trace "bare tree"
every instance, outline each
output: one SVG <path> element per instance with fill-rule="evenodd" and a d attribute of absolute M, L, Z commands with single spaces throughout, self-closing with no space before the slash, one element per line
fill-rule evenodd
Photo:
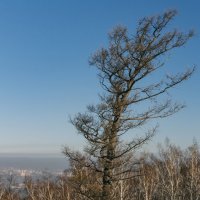
<path fill-rule="evenodd" d="M 200 153 L 198 144 L 194 141 L 193 145 L 190 146 L 186 152 L 186 162 L 185 164 L 187 168 L 185 171 L 186 171 L 186 173 L 184 177 L 186 188 L 185 188 L 188 193 L 189 194 L 187 198 L 191 200 L 195 199 L 196 200 L 200 199 Z"/>
<path fill-rule="evenodd" d="M 162 163 L 161 167 L 157 166 L 158 168 L 158 175 L 159 173 L 161 187 L 164 193 L 165 198 L 169 198 L 171 200 L 181 199 L 180 198 L 182 194 L 182 190 L 183 178 L 181 174 L 182 171 L 183 161 L 182 151 L 177 147 L 167 142 L 166 145 L 166 149 L 161 148 L 159 153 L 162 161 Z"/>
<path fill-rule="evenodd" d="M 183 33 L 176 30 L 167 31 L 168 24 L 176 16 L 176 11 L 171 10 L 160 15 L 151 17 L 145 17 L 139 23 L 135 35 L 129 35 L 126 27 L 120 26 L 116 27 L 109 35 L 109 44 L 108 48 L 102 48 L 93 55 L 89 63 L 97 68 L 99 77 L 100 83 L 105 92 L 100 97 L 100 103 L 95 106 L 93 105 L 88 106 L 87 112 L 77 114 L 71 121 L 81 135 L 87 140 L 88 144 L 84 152 L 88 154 L 88 161 L 83 163 L 78 155 L 66 148 L 63 153 L 72 160 L 81 164 L 99 174 L 101 178 L 101 193 L 100 197 L 93 197 L 92 199 L 99 198 L 102 200 L 111 200 L 116 198 L 113 193 L 115 185 L 118 181 L 132 178 L 131 173 L 135 168 L 134 164 L 127 164 L 132 156 L 125 156 L 130 152 L 134 151 L 152 138 L 156 131 L 156 127 L 148 130 L 141 136 L 136 136 L 131 140 L 123 141 L 125 133 L 133 134 L 129 130 L 141 127 L 150 121 L 154 119 L 167 117 L 175 113 L 185 106 L 174 103 L 166 96 L 169 90 L 190 77 L 194 70 L 194 68 L 189 69 L 181 73 L 173 75 L 167 75 L 160 79 L 153 79 L 151 75 L 157 73 L 160 78 L 159 69 L 164 66 L 163 58 L 168 52 L 173 50 L 182 46 L 193 36 L 193 32 Z"/>
<path fill-rule="evenodd" d="M 140 181 L 141 188 L 144 192 L 144 194 L 145 200 L 153 200 L 155 195 L 155 191 L 157 190 L 158 182 L 158 174 L 156 170 L 156 166 L 152 159 L 151 160 L 151 155 L 147 153 L 145 153 L 142 158 L 142 163 L 140 167 L 141 172 Z"/>

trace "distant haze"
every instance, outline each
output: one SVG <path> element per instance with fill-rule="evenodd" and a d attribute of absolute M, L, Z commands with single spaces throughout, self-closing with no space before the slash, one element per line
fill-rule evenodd
<path fill-rule="evenodd" d="M 57 156 L 53 157 L 49 156 L 43 156 L 29 155 L 31 156 L 25 155 L 7 155 L 9 156 L 4 155 L 0 155 L 0 170 L 3 169 L 26 169 L 43 171 L 58 172 L 64 171 L 68 166 L 68 163 L 66 158 Z"/>

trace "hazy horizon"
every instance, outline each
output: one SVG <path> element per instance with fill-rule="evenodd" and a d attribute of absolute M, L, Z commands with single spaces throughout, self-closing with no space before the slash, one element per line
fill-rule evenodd
<path fill-rule="evenodd" d="M 69 167 L 67 159 L 63 157 L 59 157 L 55 156 L 56 157 L 50 156 L 51 157 L 41 156 L 33 156 L 27 155 L 21 156 L 23 155 L 5 156 L 1 156 L 0 154 L 0 170 L 32 170 L 41 171 L 58 172 L 62 172 Z"/>

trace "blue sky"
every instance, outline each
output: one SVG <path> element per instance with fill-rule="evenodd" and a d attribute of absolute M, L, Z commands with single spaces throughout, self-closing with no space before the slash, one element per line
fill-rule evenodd
<path fill-rule="evenodd" d="M 199 118 L 200 108 L 200 73 L 199 69 L 200 63 L 199 49 L 200 45 L 200 14 L 199 10 L 200 4 L 198 0 L 168 0 L 164 1 L 156 0 L 149 1 L 145 0 L 103 0 L 99 1 L 89 0 L 82 1 L 74 0 L 45 0 L 41 1 L 37 0 L 8 0 L 0 2 L 0 137 L 0 153 L 43 153 L 56 154 L 60 153 L 63 145 L 68 145 L 74 148 L 80 147 L 84 144 L 83 140 L 73 127 L 68 121 L 68 116 L 84 110 L 87 105 L 98 101 L 97 95 L 100 90 L 95 70 L 88 65 L 88 59 L 97 49 L 107 45 L 107 34 L 115 25 L 122 24 L 129 28 L 130 33 L 134 33 L 138 20 L 144 16 L 157 14 L 169 9 L 177 9 L 179 14 L 172 24 L 172 27 L 176 27 L 183 31 L 195 29 L 196 35 L 187 45 L 170 55 L 170 61 L 166 63 L 166 67 L 170 65 L 169 71 L 177 71 L 193 65 L 197 65 L 197 71 L 191 79 L 172 91 L 172 97 L 176 100 L 187 104 L 186 108 L 174 116 L 160 121 L 159 131 L 150 145 L 152 146 L 168 137 L 175 143 L 184 147 L 192 143 L 194 136 L 199 142 L 200 138 Z"/>

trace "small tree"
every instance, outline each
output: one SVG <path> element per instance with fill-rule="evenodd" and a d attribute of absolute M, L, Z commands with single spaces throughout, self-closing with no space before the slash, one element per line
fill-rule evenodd
<path fill-rule="evenodd" d="M 138 27 L 134 36 L 128 34 L 127 28 L 120 26 L 116 27 L 109 35 L 109 47 L 101 49 L 94 54 L 89 63 L 97 68 L 101 86 L 106 91 L 100 97 L 100 103 L 95 106 L 91 105 L 87 107 L 87 112 L 82 114 L 77 114 L 71 121 L 81 135 L 87 140 L 88 144 L 85 150 L 87 162 L 82 162 L 83 160 L 79 154 L 75 153 L 68 148 L 65 148 L 64 153 L 68 158 L 83 165 L 98 173 L 100 178 L 98 181 L 102 185 L 100 195 L 89 197 L 93 199 L 110 200 L 115 199 L 114 188 L 117 183 L 123 179 L 128 179 L 135 176 L 133 161 L 129 162 L 132 157 L 130 153 L 151 139 L 155 133 L 156 128 L 147 131 L 147 133 L 139 137 L 133 137 L 133 139 L 123 142 L 123 136 L 128 133 L 131 134 L 130 130 L 140 127 L 154 119 L 168 117 L 183 108 L 183 105 L 178 104 L 174 104 L 167 98 L 158 98 L 167 94 L 168 90 L 172 88 L 190 77 L 194 70 L 194 68 L 185 71 L 185 72 L 173 75 L 167 75 L 160 80 L 152 79 L 151 75 L 157 72 L 160 68 L 164 66 L 162 59 L 168 52 L 182 46 L 193 36 L 193 32 L 183 33 L 176 30 L 167 32 L 166 28 L 177 12 L 172 10 L 160 15 L 151 17 L 145 17 L 139 22 Z M 139 113 L 136 109 L 141 108 Z"/>

